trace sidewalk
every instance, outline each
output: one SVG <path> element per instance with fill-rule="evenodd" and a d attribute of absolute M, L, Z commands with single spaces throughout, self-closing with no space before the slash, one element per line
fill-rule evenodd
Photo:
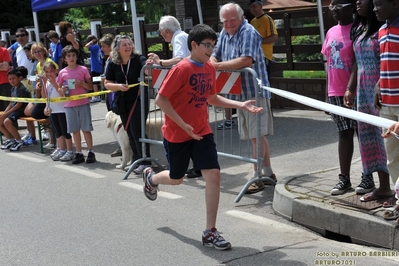
<path fill-rule="evenodd" d="M 330 232 L 349 237 L 353 243 L 376 246 L 399 250 L 399 232 L 397 229 L 399 224 L 395 221 L 386 221 L 382 216 L 385 209 L 382 207 L 383 199 L 376 202 L 360 203 L 360 196 L 355 194 L 354 189 L 360 182 L 360 178 L 352 178 L 352 190 L 343 195 L 335 196 L 330 196 L 330 191 L 338 181 L 339 168 L 335 168 L 294 177 L 288 177 L 279 181 L 275 188 L 273 203 L 273 207 L 276 212 L 288 219 L 327 236 Z M 361 161 L 358 159 L 352 163 L 351 172 L 351 176 L 358 176 L 362 171 Z M 374 180 L 378 188 L 378 176 L 374 173 Z"/>

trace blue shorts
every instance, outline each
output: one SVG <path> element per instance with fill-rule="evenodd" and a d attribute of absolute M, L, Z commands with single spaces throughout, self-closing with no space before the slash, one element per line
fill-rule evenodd
<path fill-rule="evenodd" d="M 214 143 L 213 133 L 203 136 L 203 139 L 199 141 L 193 139 L 180 143 L 174 143 L 170 142 L 165 139 L 163 141 L 170 172 L 169 175 L 171 179 L 180 179 L 184 177 L 186 173 L 187 169 L 189 165 L 190 157 L 192 160 L 194 169 L 197 173 L 199 170 L 210 169 L 220 169 L 215 142 Z"/>
<path fill-rule="evenodd" d="M 20 117 L 24 117 L 25 116 L 24 112 L 24 108 L 20 108 L 20 109 L 13 111 L 15 112 L 10 113 L 8 117 L 7 118 L 11 120 L 14 126 L 18 129 L 18 120 Z"/>

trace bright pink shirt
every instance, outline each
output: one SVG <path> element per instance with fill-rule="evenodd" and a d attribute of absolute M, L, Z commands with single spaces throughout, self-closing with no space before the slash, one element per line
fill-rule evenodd
<path fill-rule="evenodd" d="M 344 96 L 347 87 L 355 57 L 350 36 L 350 31 L 352 24 L 344 25 L 345 26 L 337 25 L 331 28 L 327 33 L 321 52 L 326 56 L 327 62 L 328 93 L 328 96 Z"/>
<path fill-rule="evenodd" d="M 171 104 L 174 109 L 185 122 L 189 124 L 194 128 L 193 132 L 202 136 L 212 133 L 208 118 L 208 111 L 207 100 L 209 96 L 216 93 L 216 72 L 214 67 L 209 61 L 202 65 L 189 60 L 188 58 L 185 58 L 171 69 L 168 73 L 160 88 L 159 94 L 169 99 Z M 170 142 L 179 143 L 192 139 L 185 131 L 165 114 L 165 122 L 162 128 L 164 138 Z"/>
<path fill-rule="evenodd" d="M 61 70 L 57 78 L 57 83 L 62 85 L 65 80 L 68 84 L 69 79 L 79 80 L 80 81 L 85 82 L 86 80 L 91 78 L 91 76 L 87 68 L 83 66 L 79 65 L 77 65 L 77 67 L 73 69 L 66 67 Z M 88 98 L 83 98 L 85 99 L 74 100 L 67 102 L 65 102 L 64 106 L 65 108 L 70 107 L 74 107 L 83 105 L 87 104 L 91 104 Z M 70 89 L 70 96 L 79 95 L 87 93 L 87 91 L 84 87 L 75 85 L 75 89 Z"/>

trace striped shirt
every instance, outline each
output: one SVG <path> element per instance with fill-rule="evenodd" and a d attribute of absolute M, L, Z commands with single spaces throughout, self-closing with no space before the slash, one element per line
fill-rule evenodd
<path fill-rule="evenodd" d="M 270 86 L 266 70 L 266 66 L 263 52 L 261 45 L 262 38 L 255 28 L 244 19 L 242 23 L 238 29 L 235 35 L 231 36 L 223 29 L 221 32 L 217 43 L 217 47 L 214 51 L 213 56 L 219 61 L 227 61 L 241 57 L 251 57 L 253 61 L 252 67 L 255 71 L 259 79 L 261 79 L 261 84 L 265 86 Z M 241 95 L 228 95 L 228 98 L 241 101 L 255 98 L 257 86 L 257 81 L 249 72 L 242 72 L 242 88 Z M 260 96 L 266 98 L 270 99 L 271 95 L 269 91 L 265 90 L 261 90 Z"/>
<path fill-rule="evenodd" d="M 399 106 L 399 16 L 393 23 L 389 25 L 386 23 L 380 28 L 378 36 L 379 40 L 380 48 L 380 89 L 382 101 L 382 105 L 389 106 Z"/>

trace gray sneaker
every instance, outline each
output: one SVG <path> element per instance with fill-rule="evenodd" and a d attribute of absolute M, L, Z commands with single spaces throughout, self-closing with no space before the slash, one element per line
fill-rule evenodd
<path fill-rule="evenodd" d="M 53 156 L 51 157 L 53 161 L 60 161 L 62 157 L 66 154 L 66 152 L 64 149 L 63 151 L 59 150 L 58 153 L 57 153 Z"/>
<path fill-rule="evenodd" d="M 73 157 L 75 156 L 73 152 L 66 152 L 60 159 L 60 161 L 70 161 L 75 158 Z"/>
<path fill-rule="evenodd" d="M 149 200 L 154 201 L 157 199 L 158 185 L 156 186 L 152 186 L 149 181 L 149 178 L 153 176 L 154 174 L 154 173 L 151 167 L 146 167 L 142 173 L 142 174 L 144 185 L 143 190 L 145 195 Z"/>

